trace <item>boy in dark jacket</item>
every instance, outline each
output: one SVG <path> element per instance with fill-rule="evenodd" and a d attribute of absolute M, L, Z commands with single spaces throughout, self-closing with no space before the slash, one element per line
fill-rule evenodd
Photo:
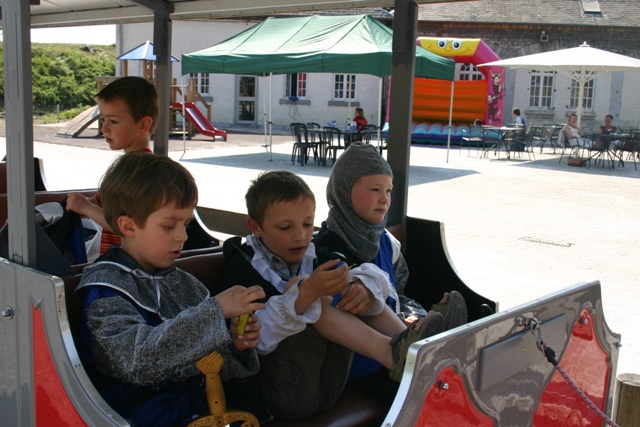
<path fill-rule="evenodd" d="M 433 333 L 433 328 L 443 328 L 443 315 L 432 316 L 436 321 L 421 327 L 406 326 L 384 302 L 390 291 L 386 274 L 373 264 L 361 267 L 356 275 L 352 275 L 347 265 L 339 265 L 340 260 L 338 254 L 325 262 L 317 262 L 314 246 L 311 242 L 314 229 L 315 197 L 307 185 L 299 176 L 287 171 L 271 171 L 262 174 L 254 181 L 246 195 L 249 228 L 252 232 L 242 246 L 238 239 L 228 239 L 224 244 L 225 262 L 224 286 L 261 284 L 267 296 L 266 308 L 257 312 L 262 327 L 258 347 L 261 365 L 259 379 L 260 388 L 270 411 L 276 419 L 287 420 L 305 419 L 332 407 L 341 394 L 347 379 L 353 351 L 362 352 L 387 368 L 398 382 L 402 376 L 407 350 L 410 344 Z"/>

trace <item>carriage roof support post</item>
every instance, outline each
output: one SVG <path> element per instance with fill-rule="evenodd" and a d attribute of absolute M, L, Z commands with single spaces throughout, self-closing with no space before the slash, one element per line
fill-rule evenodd
<path fill-rule="evenodd" d="M 30 2 L 18 0 L 3 0 L 2 5 L 2 17 L 4 45 L 4 64 L 8 201 L 8 219 L 11 224 L 8 237 L 9 259 L 29 267 L 36 267 L 34 204 L 33 192 L 34 187 L 31 51 L 30 40 Z M 8 269 L 3 268 L 0 274 L 1 289 L 0 304 L 2 311 L 3 348 L 0 357 L 0 411 L 3 425 L 15 425 L 28 426 L 35 425 L 33 400 L 27 396 L 31 386 L 31 361 L 25 355 L 29 354 L 31 342 L 21 331 L 24 323 L 20 322 L 20 294 L 19 283 Z"/>
<path fill-rule="evenodd" d="M 6 128 L 7 173 L 8 177 L 8 219 L 11 226 L 9 230 L 9 259 L 23 265 L 36 268 L 34 205 L 34 183 L 32 95 L 30 24 L 30 1 L 4 0 L 2 6 L 2 17 L 4 42 L 4 65 Z"/>
<path fill-rule="evenodd" d="M 171 24 L 170 15 L 174 10 L 173 4 L 165 2 L 154 2 L 150 3 L 137 1 L 144 6 L 151 7 L 154 11 L 154 43 L 153 47 L 156 58 L 156 70 L 155 83 L 158 94 L 158 100 L 160 112 L 154 136 L 153 152 L 157 154 L 168 155 L 169 120 L 170 114 L 171 58 L 170 52 L 171 40 Z"/>
<path fill-rule="evenodd" d="M 392 192 L 392 201 L 389 212 L 387 224 L 401 224 L 406 231 L 406 222 L 410 157 L 411 131 L 411 122 L 413 106 L 413 95 L 415 70 L 418 6 L 413 0 L 395 0 L 395 9 L 393 27 L 393 45 L 389 119 L 388 150 L 387 157 L 394 174 L 394 184 Z"/>

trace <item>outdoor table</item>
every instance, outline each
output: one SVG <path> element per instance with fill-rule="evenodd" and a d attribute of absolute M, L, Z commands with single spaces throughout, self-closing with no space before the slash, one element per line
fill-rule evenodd
<path fill-rule="evenodd" d="M 597 133 L 584 136 L 592 140 L 592 146 L 589 150 L 592 152 L 588 158 L 589 166 L 592 159 L 595 159 L 597 164 L 598 159 L 603 160 L 603 168 L 604 166 L 604 157 L 607 156 L 609 163 L 609 169 L 613 169 L 615 166 L 615 160 L 618 160 L 619 165 L 624 166 L 624 162 L 621 155 L 618 155 L 614 149 L 613 151 L 610 147 L 613 140 L 623 140 L 630 136 L 627 134 L 602 134 Z M 601 143 L 598 147 L 596 142 L 599 139 Z"/>
<path fill-rule="evenodd" d="M 487 156 L 489 151 L 494 150 L 499 157 L 500 148 L 504 146 L 508 159 L 510 156 L 510 145 L 513 138 L 509 138 L 508 135 L 510 133 L 514 134 L 523 128 L 516 126 L 498 126 L 482 125 L 484 144 L 482 156 Z M 494 133 L 497 137 L 489 134 Z"/>

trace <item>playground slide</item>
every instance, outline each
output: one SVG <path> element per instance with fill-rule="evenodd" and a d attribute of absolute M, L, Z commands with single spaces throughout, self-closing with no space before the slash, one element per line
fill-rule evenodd
<path fill-rule="evenodd" d="M 187 119 L 193 123 L 197 130 L 203 135 L 212 137 L 215 140 L 216 135 L 222 137 L 224 141 L 227 141 L 227 133 L 226 131 L 215 128 L 201 112 L 193 102 L 186 102 L 184 107 Z M 182 111 L 182 102 L 176 102 L 172 104 L 172 108 Z"/>
<path fill-rule="evenodd" d="M 67 137 L 76 138 L 94 122 L 99 119 L 100 110 L 98 105 L 95 106 L 83 111 L 67 123 L 66 127 L 58 131 L 56 135 Z"/>

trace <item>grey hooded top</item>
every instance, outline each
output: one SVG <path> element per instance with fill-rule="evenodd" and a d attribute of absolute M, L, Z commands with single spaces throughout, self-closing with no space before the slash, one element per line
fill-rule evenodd
<path fill-rule="evenodd" d="M 384 174 L 393 177 L 393 173 L 390 166 L 373 145 L 359 143 L 352 143 L 348 149 L 340 156 L 334 165 L 328 182 L 326 194 L 330 210 L 325 224 L 327 229 L 339 236 L 346 245 L 350 252 L 365 262 L 373 262 L 379 250 L 380 239 L 385 231 L 386 220 L 378 224 L 371 224 L 361 219 L 354 213 L 351 201 L 351 192 L 353 184 L 359 179 L 365 176 Z M 426 310 L 417 302 L 404 296 L 404 290 L 407 283 L 409 272 L 404 258 L 401 254 L 394 264 L 394 271 L 395 285 L 400 304 L 396 305 L 396 312 L 403 318 L 413 315 L 420 317 L 426 316 Z"/>

